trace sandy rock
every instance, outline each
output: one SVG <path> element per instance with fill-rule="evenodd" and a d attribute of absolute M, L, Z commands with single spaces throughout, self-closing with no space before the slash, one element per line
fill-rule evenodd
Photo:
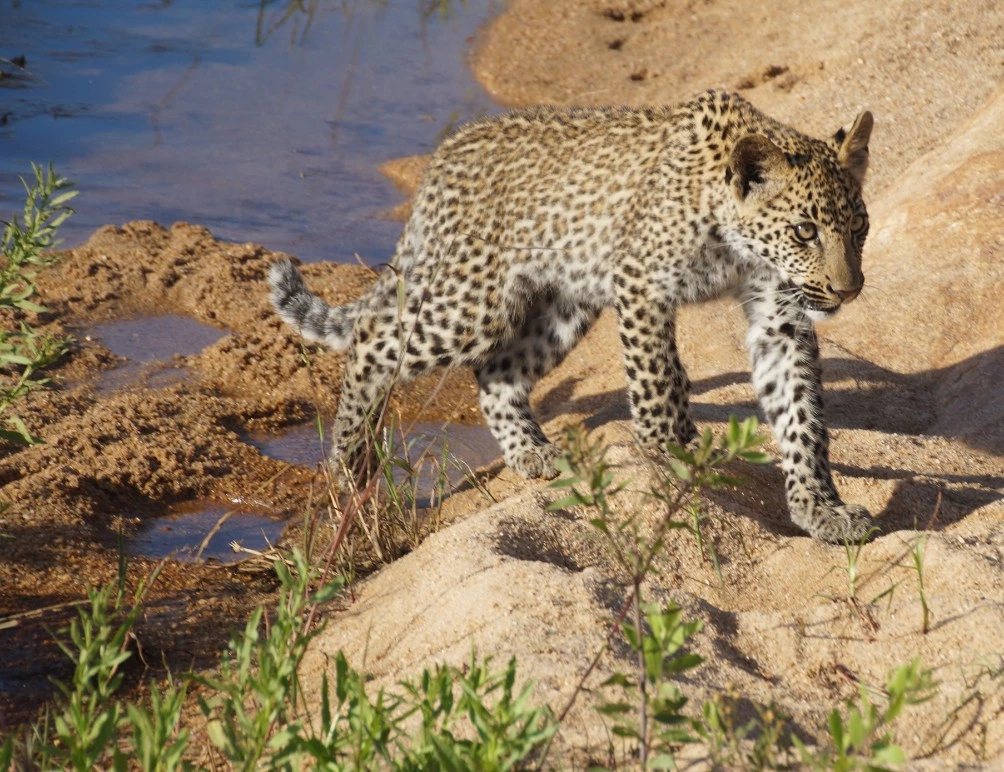
<path fill-rule="evenodd" d="M 933 428 L 998 453 L 1004 450 L 1004 403 L 994 397 L 1004 370 L 1004 211 L 1004 139 L 999 128 L 1004 121 L 1004 88 L 1000 90 L 943 146 L 918 159 L 871 209 L 872 228 L 865 257 L 867 286 L 872 290 L 827 331 L 833 340 L 887 368 L 927 381 L 933 391 L 937 415 Z"/>
<path fill-rule="evenodd" d="M 835 482 L 848 500 L 868 505 L 884 532 L 859 555 L 860 578 L 851 591 L 846 549 L 810 540 L 789 523 L 777 466 L 746 469 L 747 485 L 708 494 L 703 536 L 719 557 L 721 578 L 692 535 L 674 532 L 645 591 L 649 598 L 672 600 L 705 626 L 692 645 L 706 662 L 680 683 L 693 705 L 734 688 L 741 696 L 742 720 L 754 716 L 753 704 L 774 702 L 803 740 L 821 739 L 828 712 L 867 684 L 881 687 L 889 670 L 918 656 L 940 682 L 937 698 L 910 709 L 895 738 L 922 767 L 1004 762 L 1004 590 L 1004 434 L 999 380 L 1004 369 L 1004 318 L 1000 309 L 1004 148 L 999 128 L 1004 121 L 998 50 L 1004 21 L 1001 8 L 824 4 L 812 10 L 791 1 L 765 9 L 736 0 L 690 7 L 652 1 L 515 0 L 487 32 L 474 60 L 478 77 L 506 103 L 646 104 L 671 102 L 710 84 L 741 88 L 756 105 L 810 133 L 827 134 L 864 106 L 875 111 L 877 124 L 867 196 L 873 225 L 864 264 L 869 287 L 861 299 L 820 330 Z M 333 619 L 304 664 L 309 682 L 339 649 L 386 687 L 442 659 L 462 666 L 472 647 L 501 661 L 517 655 L 521 676 L 538 680 L 537 697 L 560 711 L 625 598 L 614 568 L 588 523 L 588 511 L 547 512 L 553 492 L 503 473 L 488 480 L 498 504 L 458 522 L 358 587 L 354 606 Z M 532 399 L 550 437 L 579 421 L 608 441 L 618 477 L 632 484 L 614 503 L 618 517 L 636 516 L 650 530 L 663 514 L 644 492 L 654 476 L 633 447 L 615 319 L 607 311 L 563 364 L 539 383 Z M 683 309 L 678 327 L 681 354 L 694 384 L 692 407 L 699 426 L 720 431 L 730 414 L 755 414 L 741 310 L 733 300 Z M 573 768 L 588 748 L 605 748 L 609 731 L 587 703 L 581 703 L 559 738 L 556 757 Z M 913 552 L 921 545 L 930 626 L 925 633 Z M 604 656 L 590 685 L 625 665 L 623 648 Z"/>
<path fill-rule="evenodd" d="M 865 260 L 868 298 L 833 325 L 832 338 L 859 351 L 880 351 L 875 360 L 902 373 L 914 373 L 956 365 L 1004 344 L 1004 305 L 1001 301 L 1004 278 L 1004 140 L 999 127 L 1004 123 L 1004 89 L 1000 89 L 946 144 L 916 160 L 869 210 L 873 227 L 868 239 Z"/>

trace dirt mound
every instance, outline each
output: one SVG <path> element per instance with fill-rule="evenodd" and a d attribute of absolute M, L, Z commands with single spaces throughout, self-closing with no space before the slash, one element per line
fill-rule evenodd
<path fill-rule="evenodd" d="M 169 229 L 148 221 L 103 228 L 39 278 L 40 294 L 50 310 L 32 322 L 44 332 L 75 335 L 72 351 L 52 372 L 55 389 L 33 393 L 18 409 L 26 424 L 45 443 L 28 448 L 4 447 L 0 456 L 0 500 L 11 505 L 0 517 L 0 616 L 33 612 L 0 632 L 0 669 L 5 673 L 0 700 L 0 723 L 26 717 L 51 689 L 47 676 L 65 674 L 64 658 L 42 626 L 57 630 L 75 611 L 68 605 L 84 596 L 84 588 L 115 580 L 119 548 L 155 518 L 202 506 L 253 512 L 282 520 L 303 515 L 316 471 L 265 457 L 249 440 L 253 432 L 272 432 L 320 413 L 328 422 L 336 404 L 342 357 L 336 355 L 313 357 L 313 368 L 304 367 L 300 341 L 268 311 L 267 269 L 278 256 L 256 245 L 219 242 L 204 228 L 179 223 Z M 239 625 L 272 582 L 236 568 L 171 562 L 149 598 L 154 609 L 169 603 L 169 610 L 151 614 L 138 631 L 149 655 L 159 664 L 162 650 L 179 670 L 196 661 L 216 661 L 233 625 Z M 159 388 L 155 377 L 122 388 L 110 374 L 123 362 L 89 333 L 95 323 L 139 318 L 141 334 L 152 340 L 172 332 L 159 330 L 158 319 L 166 314 L 187 317 L 221 329 L 222 339 L 198 353 L 166 363 L 173 376 Z M 440 385 L 438 376 L 421 380 L 399 394 L 394 408 L 408 415 L 461 421 L 478 413 L 472 376 L 458 372 Z M 355 297 L 372 282 L 372 271 L 359 266 L 305 266 L 310 283 L 334 303 Z M 129 559 L 132 581 L 150 573 L 155 561 L 135 556 Z"/>

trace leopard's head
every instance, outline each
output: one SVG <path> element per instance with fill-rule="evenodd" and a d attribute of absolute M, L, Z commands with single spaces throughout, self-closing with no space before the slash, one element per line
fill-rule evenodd
<path fill-rule="evenodd" d="M 737 203 L 735 227 L 747 252 L 771 264 L 780 274 L 800 290 L 802 304 L 811 318 L 827 318 L 860 294 L 864 281 L 861 265 L 862 248 L 869 228 L 867 212 L 860 193 L 868 164 L 868 143 L 873 124 L 872 113 L 862 112 L 849 127 L 841 128 L 827 142 L 800 137 L 753 135 L 743 136 L 732 149 L 724 177 Z"/>

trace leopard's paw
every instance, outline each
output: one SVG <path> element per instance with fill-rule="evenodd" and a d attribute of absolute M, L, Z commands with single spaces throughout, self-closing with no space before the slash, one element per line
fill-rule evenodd
<path fill-rule="evenodd" d="M 509 465 L 516 471 L 528 479 L 538 479 L 551 480 L 558 476 L 558 471 L 554 463 L 555 459 L 561 456 L 563 452 L 561 448 L 549 442 L 548 444 L 529 448 L 518 453 Z"/>
<path fill-rule="evenodd" d="M 676 441 L 679 446 L 684 448 L 693 449 L 699 445 L 700 434 L 694 422 L 687 415 L 678 420 L 675 431 Z"/>
<path fill-rule="evenodd" d="M 850 504 L 826 505 L 817 503 L 809 516 L 795 521 L 799 525 L 811 535 L 816 538 L 829 543 L 840 544 L 847 542 L 856 543 L 870 537 L 873 530 L 877 532 L 877 525 L 866 508 L 860 505 Z"/>

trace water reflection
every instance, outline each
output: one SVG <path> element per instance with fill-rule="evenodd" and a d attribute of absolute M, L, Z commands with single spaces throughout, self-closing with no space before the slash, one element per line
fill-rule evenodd
<path fill-rule="evenodd" d="M 494 0 L 394 0 L 303 0 L 270 3 L 175 1 L 158 3 L 122 3 L 109 0 L 54 0 L 44 3 L 4 4 L 0 29 L 0 57 L 25 56 L 25 72 L 38 82 L 26 88 L 0 90 L 0 218 L 19 208 L 22 192 L 18 178 L 33 161 L 53 160 L 59 172 L 79 183 L 78 214 L 67 223 L 68 244 L 79 242 L 99 225 L 136 219 L 187 220 L 205 224 L 222 238 L 257 242 L 310 259 L 352 260 L 356 252 L 371 264 L 387 260 L 402 226 L 381 216 L 402 198 L 375 169 L 389 158 L 431 150 L 453 122 L 496 109 L 469 73 L 465 58 L 478 25 L 496 11 Z"/>
<path fill-rule="evenodd" d="M 444 480 L 453 486 L 460 486 L 473 471 L 496 461 L 500 455 L 499 447 L 487 427 L 478 425 L 446 424 L 427 422 L 417 422 L 406 425 L 407 437 L 395 432 L 391 447 L 391 456 L 398 459 L 400 463 L 392 465 L 391 471 L 396 483 L 401 484 L 413 476 L 414 490 L 423 501 L 422 506 L 430 506 L 428 502 Z M 268 457 L 303 466 L 310 467 L 327 460 L 327 442 L 323 437 L 324 427 L 319 428 L 315 422 L 292 427 L 278 434 L 257 433 L 248 437 L 247 441 Z"/>
<path fill-rule="evenodd" d="M 94 338 L 116 355 L 125 358 L 126 362 L 101 374 L 97 384 L 98 393 L 112 393 L 140 386 L 150 389 L 166 388 L 184 381 L 187 376 L 186 368 L 176 358 L 194 355 L 221 339 L 227 333 L 183 316 L 164 315 L 96 324 L 81 331 L 87 339 Z"/>
<path fill-rule="evenodd" d="M 277 541 L 285 524 L 263 513 L 235 510 L 211 501 L 196 501 L 173 507 L 163 516 L 149 520 L 126 544 L 128 554 L 152 558 L 172 557 L 179 560 L 209 559 L 224 563 L 230 563 L 247 557 L 249 550 L 263 552 Z M 208 541 L 202 550 L 203 543 L 208 537 Z"/>

